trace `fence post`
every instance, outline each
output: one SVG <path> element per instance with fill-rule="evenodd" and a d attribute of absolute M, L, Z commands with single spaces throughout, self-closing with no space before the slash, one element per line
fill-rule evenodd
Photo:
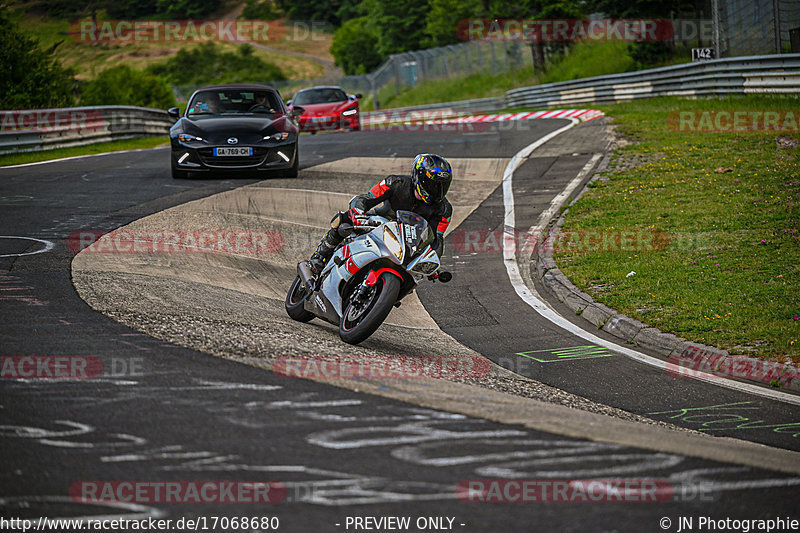
<path fill-rule="evenodd" d="M 712 17 L 713 39 L 713 45 L 717 59 L 721 57 L 720 40 L 720 19 L 719 0 L 712 0 Z"/>
<path fill-rule="evenodd" d="M 392 55 L 391 58 L 393 63 L 395 82 L 395 95 L 400 94 L 400 78 L 401 80 L 400 72 L 400 68 L 399 61 L 396 55 Z"/>
<path fill-rule="evenodd" d="M 372 77 L 366 77 L 370 83 L 370 90 L 372 94 L 373 98 L 373 106 L 375 110 L 380 110 L 380 105 L 376 83 L 376 80 Z"/>

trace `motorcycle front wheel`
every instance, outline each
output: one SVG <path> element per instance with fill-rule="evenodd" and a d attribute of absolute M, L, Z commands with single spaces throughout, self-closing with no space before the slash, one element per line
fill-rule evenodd
<path fill-rule="evenodd" d="M 400 281 L 397 276 L 385 271 L 378 279 L 371 292 L 363 302 L 350 302 L 344 312 L 341 320 L 339 333 L 342 340 L 350 344 L 358 344 L 370 336 L 382 323 L 388 315 L 397 299 L 401 285 Z"/>
<path fill-rule="evenodd" d="M 285 302 L 285 307 L 288 314 L 292 319 L 303 322 L 307 322 L 314 318 L 314 315 L 305 309 L 303 304 L 306 288 L 301 278 L 297 276 L 288 293 Z"/>

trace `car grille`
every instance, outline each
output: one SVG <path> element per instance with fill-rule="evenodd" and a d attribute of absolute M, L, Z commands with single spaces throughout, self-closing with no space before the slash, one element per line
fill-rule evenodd
<path fill-rule="evenodd" d="M 213 148 L 203 148 L 198 150 L 198 154 L 203 164 L 212 167 L 248 167 L 257 166 L 263 163 L 268 153 L 268 148 L 253 147 L 253 156 L 213 156 Z"/>

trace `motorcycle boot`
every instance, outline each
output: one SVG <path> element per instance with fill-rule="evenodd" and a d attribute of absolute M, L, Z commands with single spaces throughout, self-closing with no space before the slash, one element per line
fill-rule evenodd
<path fill-rule="evenodd" d="M 315 252 L 311 257 L 309 261 L 311 269 L 314 275 L 318 276 L 322 271 L 338 245 L 343 240 L 338 231 L 333 228 L 326 233 Z"/>

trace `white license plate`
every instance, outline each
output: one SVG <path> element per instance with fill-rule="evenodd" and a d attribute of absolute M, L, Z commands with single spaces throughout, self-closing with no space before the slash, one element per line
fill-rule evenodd
<path fill-rule="evenodd" d="M 220 147 L 213 149 L 213 156 L 253 156 L 253 147 Z"/>

